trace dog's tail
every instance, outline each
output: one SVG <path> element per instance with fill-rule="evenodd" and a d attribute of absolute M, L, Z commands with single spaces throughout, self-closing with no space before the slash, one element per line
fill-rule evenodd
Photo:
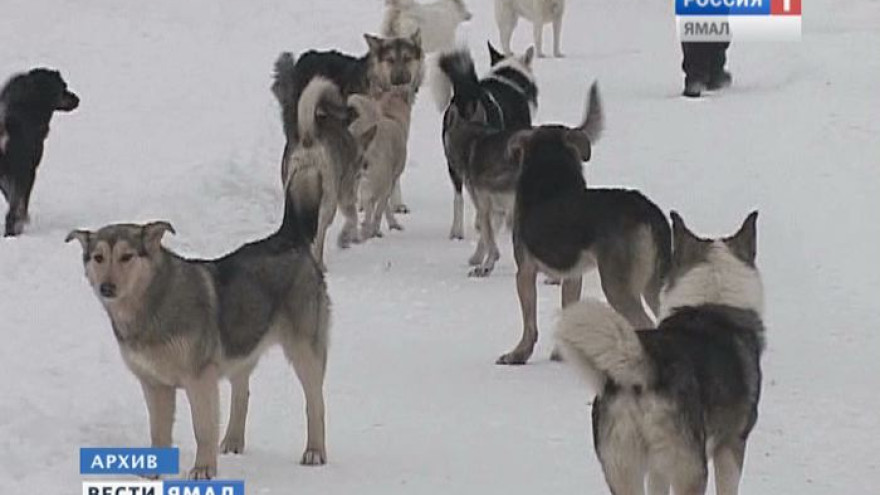
<path fill-rule="evenodd" d="M 627 387 L 647 387 L 652 376 L 650 359 L 645 352 L 635 331 L 628 321 L 606 304 L 594 299 L 586 299 L 564 310 L 557 332 L 556 337 L 564 356 L 580 370 L 599 394 L 604 390 L 605 383 L 609 380 L 620 386 Z"/>
<path fill-rule="evenodd" d="M 594 81 L 590 88 L 584 120 L 578 128 L 586 134 L 591 144 L 595 144 L 599 140 L 604 129 L 605 119 L 598 88 L 598 83 Z"/>
<path fill-rule="evenodd" d="M 282 121 L 286 137 L 289 139 L 296 135 L 297 118 L 296 111 L 299 98 L 300 83 L 298 81 L 295 69 L 295 58 L 293 54 L 289 52 L 285 52 L 280 54 L 274 65 L 274 80 L 271 88 L 272 92 L 278 101 L 280 105 L 282 113 Z"/>
<path fill-rule="evenodd" d="M 284 214 L 281 226 L 278 233 L 298 246 L 305 246 L 312 243 L 316 235 L 321 202 L 323 194 L 321 171 L 315 167 L 308 167 L 294 170 L 285 185 L 285 197 Z"/>
<path fill-rule="evenodd" d="M 319 111 L 326 115 L 341 119 L 345 119 L 347 115 L 347 109 L 343 101 L 339 88 L 330 80 L 320 76 L 312 78 L 301 94 L 297 108 L 297 129 L 300 143 L 305 147 L 310 147 L 317 138 L 319 132 L 318 125 Z"/>
<path fill-rule="evenodd" d="M 469 114 L 468 106 L 472 103 L 481 101 L 482 92 L 471 55 L 467 50 L 457 50 L 453 52 L 441 55 L 438 60 L 439 71 L 435 72 L 435 78 L 434 85 L 436 94 L 436 84 L 445 84 L 452 87 L 452 103 L 456 105 L 463 114 Z M 435 99 L 439 107 L 440 101 L 435 93 Z"/>

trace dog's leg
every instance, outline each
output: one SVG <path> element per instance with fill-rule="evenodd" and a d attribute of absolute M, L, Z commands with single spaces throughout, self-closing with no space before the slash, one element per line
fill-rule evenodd
<path fill-rule="evenodd" d="M 635 287 L 634 261 L 628 253 L 622 253 L 611 249 L 599 251 L 597 258 L 597 263 L 600 275 L 602 289 L 608 302 L 616 311 L 622 315 L 637 329 L 648 329 L 654 327 L 654 323 L 645 312 L 641 300 L 642 286 Z"/>
<path fill-rule="evenodd" d="M 197 449 L 195 463 L 189 474 L 189 479 L 211 479 L 216 476 L 217 466 L 219 427 L 219 374 L 216 366 L 210 365 L 203 370 L 199 376 L 184 381 L 184 386 L 191 408 L 192 421 L 194 426 Z"/>
<path fill-rule="evenodd" d="M 478 244 L 478 251 L 481 246 L 485 252 L 482 262 L 470 272 L 470 276 L 479 277 L 484 277 L 489 275 L 493 270 L 495 264 L 500 256 L 499 250 L 496 243 L 492 223 L 492 199 L 485 194 L 475 196 L 472 194 L 475 200 L 480 228 L 480 244 Z M 473 256 L 471 261 L 474 261 Z"/>
<path fill-rule="evenodd" d="M 400 177 L 395 182 L 394 187 L 391 198 L 391 202 L 392 208 L 394 213 L 406 214 L 410 213 L 410 209 L 408 207 L 403 201 L 402 196 L 402 189 L 400 183 Z"/>
<path fill-rule="evenodd" d="M 326 348 L 317 348 L 313 340 L 304 338 L 296 338 L 284 346 L 285 354 L 292 364 L 303 388 L 306 402 L 307 428 L 307 439 L 306 448 L 301 459 L 301 465 L 322 465 L 326 463 L 323 385 L 327 359 Z"/>
<path fill-rule="evenodd" d="M 403 226 L 399 223 L 394 215 L 394 210 L 389 203 L 385 209 L 385 217 L 387 225 L 390 230 L 397 230 L 401 231 L 404 230 Z"/>
<path fill-rule="evenodd" d="M 670 483 L 666 474 L 660 470 L 650 469 L 648 475 L 648 495 L 669 495 Z"/>
<path fill-rule="evenodd" d="M 27 204 L 26 199 L 30 192 L 33 182 L 33 178 L 22 178 L 13 177 L 8 188 L 8 210 L 5 219 L 5 225 L 4 236 L 16 236 L 22 233 L 27 217 Z"/>
<path fill-rule="evenodd" d="M 517 242 L 515 238 L 515 248 L 517 265 L 516 286 L 522 314 L 523 330 L 521 340 L 514 349 L 498 358 L 495 364 L 514 365 L 525 364 L 531 355 L 538 336 L 536 318 L 537 302 L 536 298 L 537 266 L 533 260 L 519 249 L 516 249 Z"/>
<path fill-rule="evenodd" d="M 513 10 L 512 6 L 507 2 L 496 0 L 495 5 L 495 15 L 499 30 L 501 46 L 503 51 L 506 56 L 512 55 L 510 44 L 513 32 L 518 20 L 517 14 Z"/>
<path fill-rule="evenodd" d="M 539 20 L 533 21 L 533 33 L 534 41 L 536 52 L 537 57 L 541 58 L 545 58 L 542 47 L 543 20 L 544 19 Z"/>
<path fill-rule="evenodd" d="M 570 305 L 578 302 L 581 296 L 583 276 L 572 278 L 566 278 L 561 281 L 561 306 L 563 310 Z M 558 346 L 554 345 L 553 351 L 551 353 L 550 359 L 554 361 L 562 361 L 562 355 Z"/>
<path fill-rule="evenodd" d="M 449 167 L 449 175 L 454 187 L 453 220 L 449 236 L 450 239 L 464 239 L 463 228 L 463 207 L 464 203 L 462 193 L 463 182 L 461 177 Z"/>
<path fill-rule="evenodd" d="M 140 382 L 148 410 L 150 425 L 151 447 L 170 447 L 172 443 L 172 433 L 176 400 L 176 389 L 172 387 L 141 380 Z"/>
<path fill-rule="evenodd" d="M 339 208 L 344 219 L 344 223 L 341 231 L 338 237 L 338 246 L 344 249 L 349 247 L 353 243 L 358 243 L 357 212 L 356 203 L 353 199 L 349 202 L 341 203 Z"/>
<path fill-rule="evenodd" d="M 221 453 L 227 453 L 239 454 L 244 452 L 246 420 L 249 402 L 249 380 L 253 367 L 249 367 L 230 378 L 231 390 L 230 415 L 226 432 L 223 440 L 221 443 Z"/>
<path fill-rule="evenodd" d="M 564 55 L 561 51 L 561 39 L 560 41 L 562 22 L 562 12 L 558 12 L 555 16 L 552 23 L 553 27 L 554 43 L 554 57 L 564 57 Z"/>
<path fill-rule="evenodd" d="M 713 460 L 715 473 L 716 495 L 737 495 L 743 465 L 746 445 L 744 441 L 733 440 L 730 444 L 725 444 L 716 448 Z"/>

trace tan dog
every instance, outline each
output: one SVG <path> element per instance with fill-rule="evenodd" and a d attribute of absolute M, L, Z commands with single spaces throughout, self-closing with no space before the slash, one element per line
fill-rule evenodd
<path fill-rule="evenodd" d="M 361 228 L 361 239 L 381 237 L 380 225 L 383 213 L 390 230 L 400 230 L 404 229 L 395 218 L 390 199 L 395 186 L 404 170 L 407 157 L 407 143 L 411 111 L 411 106 L 405 93 L 399 90 L 394 89 L 381 93 L 376 100 L 362 95 L 353 95 L 349 97 L 348 104 L 357 111 L 358 117 L 349 127 L 350 132 L 361 142 L 370 141 L 364 152 L 364 166 L 360 187 L 361 202 L 364 207 L 364 217 Z M 373 137 L 365 136 L 369 133 L 374 133 Z"/>

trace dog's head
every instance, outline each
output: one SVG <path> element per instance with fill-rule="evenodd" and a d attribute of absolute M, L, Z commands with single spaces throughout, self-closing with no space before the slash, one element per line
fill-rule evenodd
<path fill-rule="evenodd" d="M 749 214 L 737 232 L 730 236 L 713 239 L 701 238 L 690 231 L 679 214 L 672 212 L 673 259 L 672 265 L 662 297 L 661 317 L 665 317 L 679 307 L 707 304 L 720 304 L 754 311 L 760 315 L 763 310 L 763 291 L 760 274 L 756 267 L 757 243 L 757 223 L 758 211 Z"/>
<path fill-rule="evenodd" d="M 30 71 L 25 76 L 28 82 L 29 92 L 33 99 L 37 99 L 53 110 L 68 112 L 77 108 L 79 104 L 79 98 L 76 94 L 69 90 L 66 83 L 58 71 L 42 68 L 38 68 Z"/>
<path fill-rule="evenodd" d="M 129 301 L 143 295 L 150 284 L 154 275 L 163 262 L 165 254 L 161 244 L 161 239 L 166 232 L 174 233 L 174 229 L 169 222 L 159 221 L 141 225 L 131 224 L 115 224 L 106 226 L 95 232 L 84 230 L 74 230 L 66 237 L 65 242 L 76 240 L 81 243 L 86 277 L 96 294 L 105 306 L 111 307 L 119 301 Z"/>
<path fill-rule="evenodd" d="M 530 75 L 533 73 L 532 64 L 535 52 L 534 47 L 530 46 L 522 55 L 518 56 L 513 54 L 507 55 L 500 52 L 493 46 L 491 42 L 487 42 L 488 49 L 490 57 L 490 68 L 495 69 L 506 65 L 512 67 L 526 74 Z"/>
<path fill-rule="evenodd" d="M 369 75 L 371 85 L 383 90 L 396 86 L 406 86 L 414 92 L 421 83 L 423 68 L 423 54 L 421 43 L 420 33 L 418 31 L 411 36 L 394 38 L 382 38 L 368 34 L 363 35 L 369 47 L 369 59 L 371 67 Z"/>
<path fill-rule="evenodd" d="M 590 90 L 584 119 L 580 126 L 572 128 L 561 125 L 543 125 L 532 129 L 520 131 L 512 135 L 508 142 L 508 153 L 515 163 L 525 164 L 532 156 L 557 157 L 561 158 L 561 154 L 568 155 L 569 159 L 551 159 L 550 161 L 559 166 L 576 166 L 580 171 L 580 163 L 591 160 L 592 144 L 598 141 L 604 126 L 604 116 L 599 96 L 597 83 L 593 82 Z"/>

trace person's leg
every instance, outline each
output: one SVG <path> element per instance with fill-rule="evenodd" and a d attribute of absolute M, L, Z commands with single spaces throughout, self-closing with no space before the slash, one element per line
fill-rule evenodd
<path fill-rule="evenodd" d="M 683 95 L 689 97 L 699 97 L 704 89 L 705 89 L 709 79 L 709 72 L 707 66 L 707 53 L 709 53 L 708 44 L 701 42 L 681 42 L 683 55 L 682 69 L 685 74 L 685 87 Z"/>
<path fill-rule="evenodd" d="M 726 51 L 730 44 L 729 42 L 710 43 L 712 46 L 709 61 L 709 79 L 707 83 L 707 89 L 714 90 L 725 88 L 731 84 L 732 80 L 730 73 L 725 70 L 726 58 Z"/>

